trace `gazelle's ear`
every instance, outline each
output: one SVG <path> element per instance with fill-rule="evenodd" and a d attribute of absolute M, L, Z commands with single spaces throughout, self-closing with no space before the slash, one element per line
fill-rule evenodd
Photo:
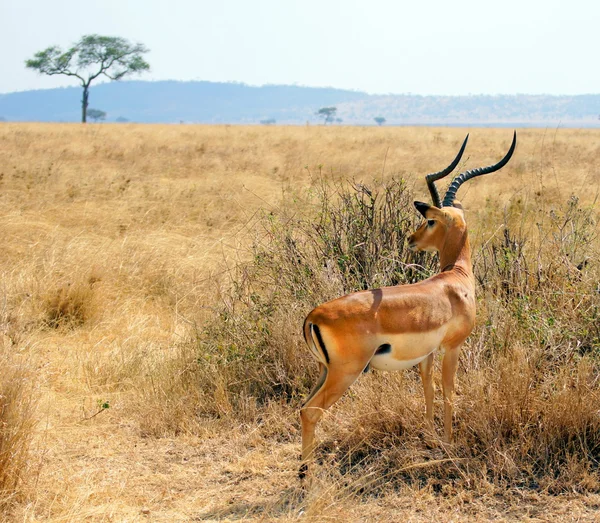
<path fill-rule="evenodd" d="M 415 207 L 420 214 L 422 214 L 422 216 L 426 218 L 426 212 L 432 207 L 428 204 L 423 202 L 417 201 L 414 202 Z"/>

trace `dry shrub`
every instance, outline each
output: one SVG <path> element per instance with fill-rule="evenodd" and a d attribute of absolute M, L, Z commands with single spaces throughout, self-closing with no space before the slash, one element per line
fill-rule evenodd
<path fill-rule="evenodd" d="M 440 490 L 449 485 L 468 487 L 526 487 L 554 491 L 600 491 L 597 473 L 600 460 L 600 418 L 594 405 L 600 388 L 598 379 L 600 346 L 598 331 L 597 266 L 589 261 L 595 247 L 596 219 L 592 207 L 583 207 L 575 197 L 542 215 L 534 205 L 505 210 L 505 230 L 499 237 L 476 249 L 476 270 L 481 308 L 490 319 L 477 327 L 465 349 L 459 384 L 455 445 L 432 444 L 432 436 L 424 437 L 422 394 L 417 372 L 408 372 L 404 379 L 376 373 L 344 398 L 323 428 L 327 437 L 320 451 L 321 460 L 338 468 L 360 490 L 372 491 L 407 482 Z M 283 212 L 265 215 L 251 261 L 234 274 L 232 292 L 225 297 L 217 318 L 206 326 L 197 339 L 202 367 L 212 369 L 210 378 L 199 383 L 207 401 L 198 407 L 204 416 L 226 416 L 246 421 L 272 399 L 297 402 L 313 383 L 304 370 L 311 365 L 298 330 L 311 306 L 346 292 L 380 285 L 404 283 L 430 274 L 431 262 L 416 265 L 404 248 L 404 239 L 414 228 L 411 199 L 403 183 L 392 180 L 372 189 L 362 186 L 313 188 L 314 219 Z M 537 234 L 524 226 L 537 217 Z"/>
<path fill-rule="evenodd" d="M 600 482 L 597 475 L 600 458 L 600 418 L 593 404 L 599 388 L 598 375 L 600 364 L 588 356 L 572 360 L 569 365 L 556 365 L 541 348 L 521 347 L 516 344 L 509 354 L 497 356 L 485 371 L 465 376 L 464 397 L 464 415 L 459 418 L 460 452 L 485 464 L 485 477 L 494 484 L 547 489 L 554 493 L 562 491 L 600 491 Z"/>
<path fill-rule="evenodd" d="M 43 300 L 44 320 L 45 324 L 53 328 L 65 327 L 70 328 L 80 326 L 92 318 L 95 312 L 94 294 L 94 286 L 100 280 L 97 276 L 93 274 L 87 278 L 65 283 L 60 286 L 55 290 L 48 293 Z"/>
<path fill-rule="evenodd" d="M 563 204 L 559 204 L 545 213 L 534 206 L 525 206 L 521 203 L 505 209 L 503 236 L 483 246 L 476 256 L 474 271 L 480 286 L 478 290 L 483 306 L 481 316 L 489 316 L 487 328 L 481 335 L 493 348 L 506 347 L 510 339 L 541 349 L 547 358 L 566 364 L 574 355 L 593 354 L 600 357 L 600 325 L 599 280 L 597 256 L 598 242 L 597 216 L 593 205 L 583 207 L 574 195 Z"/>
<path fill-rule="evenodd" d="M 214 378 L 200 385 L 212 391 L 217 380 L 237 416 L 249 400 L 262 405 L 273 398 L 285 401 L 296 400 L 310 388 L 312 380 L 305 372 L 312 362 L 304 346 L 301 334 L 301 325 L 307 313 L 319 303 L 354 290 L 411 281 L 418 274 L 430 274 L 432 265 L 431 258 L 410 253 L 405 247 L 405 237 L 414 230 L 414 218 L 409 191 L 403 181 L 391 179 L 377 184 L 370 188 L 364 185 L 332 185 L 322 182 L 313 188 L 301 203 L 302 208 L 314 211 L 303 214 L 285 205 L 277 212 L 271 211 L 261 219 L 252 250 L 252 261 L 240 266 L 232 275 L 231 292 L 222 296 L 222 304 L 213 321 L 205 325 L 197 338 L 201 365 L 214 368 Z M 220 402 L 210 402 L 200 407 L 208 414 L 218 414 L 213 407 Z"/>
<path fill-rule="evenodd" d="M 2 371 L 0 375 L 0 509 L 4 508 L 13 501 L 21 499 L 26 491 L 26 486 L 33 476 L 33 468 L 30 459 L 30 448 L 36 424 L 35 417 L 35 409 L 37 394 L 35 390 L 33 371 L 29 364 L 13 353 L 13 347 L 8 343 L 4 343 L 0 342 L 0 367 Z"/>

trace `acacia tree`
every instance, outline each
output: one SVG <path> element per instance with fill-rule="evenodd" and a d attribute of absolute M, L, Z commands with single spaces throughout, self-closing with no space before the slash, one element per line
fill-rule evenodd
<path fill-rule="evenodd" d="M 374 118 L 374 120 L 380 127 L 384 122 L 385 124 L 386 120 L 385 118 L 381 116 L 378 116 Z"/>
<path fill-rule="evenodd" d="M 87 111 L 87 117 L 88 117 L 96 122 L 100 120 L 105 120 L 106 116 L 106 112 L 98 109 L 89 108 Z"/>
<path fill-rule="evenodd" d="M 103 36 L 94 34 L 84 36 L 72 47 L 65 52 L 57 46 L 52 46 L 35 54 L 33 58 L 25 61 L 26 67 L 35 70 L 40 74 L 73 76 L 79 79 L 83 88 L 82 107 L 82 122 L 86 123 L 89 98 L 89 89 L 92 81 L 102 75 L 112 80 L 119 80 L 130 74 L 139 73 L 149 70 L 150 66 L 141 56 L 149 50 L 142 44 L 132 44 L 124 38 Z"/>
<path fill-rule="evenodd" d="M 318 110 L 316 114 L 320 117 L 324 118 L 324 124 L 334 122 L 337 110 L 337 108 L 335 107 L 323 107 Z"/>

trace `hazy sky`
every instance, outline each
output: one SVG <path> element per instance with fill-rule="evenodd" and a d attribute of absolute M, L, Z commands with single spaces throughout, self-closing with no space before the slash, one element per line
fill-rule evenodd
<path fill-rule="evenodd" d="M 457 94 L 503 94 L 526 93 L 577 94 L 600 92 L 600 0 L 498 0 L 362 0 L 0 0 L 0 93 L 78 84 L 70 78 L 41 76 L 24 68 L 24 61 L 51 44 L 66 48 L 87 33 L 124 37 L 144 44 L 152 51 L 146 56 L 152 71 L 139 77 L 148 80 L 190 80 L 235 81 L 256 85 L 271 84 L 292 84 L 346 88 L 376 93 Z"/>

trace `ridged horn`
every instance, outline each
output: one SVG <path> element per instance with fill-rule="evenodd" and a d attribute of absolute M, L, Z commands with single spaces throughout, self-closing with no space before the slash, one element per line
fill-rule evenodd
<path fill-rule="evenodd" d="M 460 174 L 453 180 L 446 193 L 441 207 L 448 207 L 453 205 L 457 191 L 463 183 L 475 177 L 495 172 L 502 168 L 509 161 L 513 154 L 516 146 L 516 131 L 514 131 L 513 140 L 509 150 L 502 160 L 495 164 L 487 167 L 477 168 Z"/>
<path fill-rule="evenodd" d="M 436 187 L 435 182 L 446 176 L 454 170 L 458 164 L 464 152 L 469 137 L 468 133 L 462 145 L 462 146 L 453 162 L 445 169 L 436 173 L 433 173 L 426 175 L 426 180 L 432 199 L 434 206 L 440 208 L 440 197 Z"/>

